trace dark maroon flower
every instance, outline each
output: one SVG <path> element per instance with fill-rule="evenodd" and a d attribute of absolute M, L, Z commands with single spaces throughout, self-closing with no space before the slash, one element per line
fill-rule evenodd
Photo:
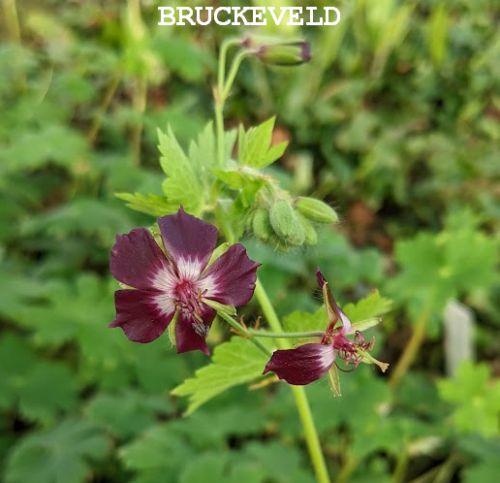
<path fill-rule="evenodd" d="M 116 318 L 109 327 L 120 327 L 131 341 L 145 343 L 150 342 L 159 337 L 176 315 L 175 336 L 178 353 L 199 349 L 208 355 L 208 349 L 205 340 L 216 312 L 203 301 L 209 299 L 226 305 L 239 306 L 246 304 L 251 298 L 255 288 L 257 263 L 248 258 L 245 248 L 240 244 L 231 245 L 213 264 L 207 265 L 217 243 L 218 232 L 214 226 L 188 214 L 181 207 L 176 214 L 159 218 L 158 222 L 165 251 L 159 245 L 148 230 L 142 228 L 134 229 L 127 234 L 118 235 L 111 252 L 110 271 L 117 280 L 129 288 L 115 291 Z"/>
<path fill-rule="evenodd" d="M 377 361 L 368 352 L 373 346 L 373 341 L 366 341 L 360 331 L 354 330 L 353 325 L 347 316 L 340 308 L 336 302 L 322 273 L 318 269 L 317 274 L 318 282 L 323 294 L 329 322 L 320 342 L 305 344 L 292 349 L 274 351 L 265 368 L 264 373 L 273 372 L 280 378 L 293 385 L 306 385 L 320 378 L 328 372 L 338 357 L 348 364 L 356 366 L 361 362 L 376 363 L 384 372 L 387 368 L 387 364 Z M 354 339 L 346 337 L 354 333 Z"/>

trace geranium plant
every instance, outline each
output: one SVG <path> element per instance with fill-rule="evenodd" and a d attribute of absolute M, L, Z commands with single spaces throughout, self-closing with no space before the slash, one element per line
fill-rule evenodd
<path fill-rule="evenodd" d="M 217 84 L 214 89 L 215 111 L 215 128 L 210 122 L 185 153 L 171 129 L 159 133 L 160 164 L 166 176 L 163 185 L 163 196 L 122 193 L 117 195 L 128 202 L 131 208 L 160 217 L 150 230 L 138 228 L 125 235 L 119 235 L 111 252 L 110 271 L 123 286 L 115 293 L 116 318 L 109 327 L 119 327 L 132 342 L 147 343 L 161 336 L 167 329 L 178 353 L 195 350 L 210 354 L 206 339 L 215 315 L 228 324 L 236 336 L 214 348 L 212 362 L 172 391 L 174 395 L 189 397 L 188 414 L 211 398 L 232 386 L 265 377 L 270 383 L 282 379 L 289 383 L 294 396 L 317 480 L 326 483 L 329 478 L 306 394 L 302 387 L 328 374 L 334 393 L 340 395 L 338 370 L 341 364 L 354 368 L 361 362 L 378 365 L 384 372 L 387 366 L 369 355 L 374 342 L 366 340 L 360 332 L 377 324 L 389 304 L 376 293 L 345 312 L 338 305 L 327 282 L 318 269 L 317 278 L 324 300 L 325 310 L 318 316 L 314 327 L 307 323 L 297 331 L 284 330 L 268 294 L 257 276 L 259 262 L 250 259 L 240 241 L 245 235 L 254 236 L 277 250 L 289 250 L 316 244 L 316 224 L 335 224 L 338 216 L 329 205 L 315 198 L 297 197 L 281 187 L 278 181 L 264 169 L 282 156 L 288 143 L 272 144 L 274 118 L 250 129 L 225 130 L 223 118 L 224 106 L 242 61 L 250 56 L 269 65 L 294 66 L 310 60 L 310 45 L 302 40 L 286 41 L 245 37 L 225 41 L 220 49 Z M 249 327 L 238 319 L 235 307 L 246 305 L 255 294 L 268 328 Z M 227 73 L 226 62 L 231 48 L 237 50 Z"/>

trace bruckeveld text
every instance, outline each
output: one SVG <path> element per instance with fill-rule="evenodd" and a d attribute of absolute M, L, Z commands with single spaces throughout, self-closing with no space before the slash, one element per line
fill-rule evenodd
<path fill-rule="evenodd" d="M 158 26 L 184 26 L 188 25 L 197 26 L 206 26 L 212 23 L 222 26 L 252 26 L 283 25 L 298 26 L 302 25 L 317 26 L 335 26 L 341 21 L 341 13 L 339 9 L 333 6 L 323 7 L 308 6 L 278 7 L 271 6 L 267 7 L 247 6 L 243 7 L 231 6 L 221 6 L 217 7 L 207 6 L 199 6 L 195 7 L 183 6 L 174 7 L 158 6 L 159 16 Z"/>

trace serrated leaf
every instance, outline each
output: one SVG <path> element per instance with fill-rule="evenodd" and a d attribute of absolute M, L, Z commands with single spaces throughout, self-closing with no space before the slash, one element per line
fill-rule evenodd
<path fill-rule="evenodd" d="M 141 437 L 124 447 L 120 451 L 120 457 L 124 462 L 126 467 L 133 470 L 141 472 L 145 481 L 163 481 L 165 475 L 178 470 L 194 453 L 192 449 L 179 435 L 171 431 L 168 425 L 157 425 L 144 433 Z M 173 478 L 165 481 L 175 481 Z"/>
<path fill-rule="evenodd" d="M 283 318 L 283 327 L 285 332 L 317 331 L 324 331 L 328 324 L 328 317 L 325 308 L 322 306 L 313 313 L 299 311 L 295 311 Z"/>
<path fill-rule="evenodd" d="M 455 407 L 452 418 L 455 425 L 461 432 L 477 432 L 486 437 L 491 437 L 500 434 L 498 423 L 500 412 L 500 381 L 491 377 L 489 367 L 485 364 L 474 365 L 470 362 L 464 362 L 458 369 L 456 375 L 451 379 L 439 381 L 438 386 L 441 397 Z"/>
<path fill-rule="evenodd" d="M 186 413 L 190 414 L 206 402 L 230 388 L 237 385 L 248 383 L 261 376 L 264 367 L 267 360 L 265 355 L 249 341 L 238 337 L 234 337 L 229 341 L 216 347 L 210 364 L 197 370 L 194 377 L 188 379 L 172 391 L 172 395 L 188 397 L 189 403 Z"/>
<path fill-rule="evenodd" d="M 178 205 L 168 202 L 165 197 L 153 194 L 129 193 L 116 193 L 115 196 L 120 199 L 127 202 L 126 206 L 133 210 L 157 217 L 172 213 L 178 209 Z"/>
<path fill-rule="evenodd" d="M 19 405 L 21 413 L 29 420 L 38 421 L 45 424 L 52 423 L 60 413 L 65 412 L 75 407 L 77 400 L 77 390 L 75 378 L 71 371 L 64 365 L 55 363 L 41 362 L 27 375 L 19 391 Z"/>
<path fill-rule="evenodd" d="M 379 318 L 390 310 L 392 303 L 389 299 L 383 298 L 376 289 L 366 297 L 355 303 L 348 303 L 343 309 L 350 318 L 353 323 L 354 328 L 358 330 L 365 330 L 378 324 L 380 320 Z M 290 314 L 284 318 L 283 323 L 284 331 L 289 332 L 314 331 L 324 331 L 328 325 L 328 320 L 325 308 L 322 306 L 316 312 L 312 313 L 297 311 Z M 303 339 L 298 339 L 297 342 L 303 341 Z"/>
<path fill-rule="evenodd" d="M 155 396 L 150 396 L 137 392 L 127 391 L 116 395 L 106 394 L 98 394 L 89 404 L 86 409 L 86 414 L 89 419 L 113 434 L 121 438 L 128 438 L 136 435 L 155 424 L 158 415 L 166 416 L 171 410 L 171 404 L 169 400 L 163 397 Z"/>
<path fill-rule="evenodd" d="M 244 165 L 257 168 L 264 168 L 282 156 L 287 146 L 288 142 L 283 142 L 276 145 L 272 145 L 272 137 L 275 120 L 275 116 L 257 126 L 250 128 L 247 132 L 240 126 L 238 140 L 238 157 L 241 164 Z"/>
<path fill-rule="evenodd" d="M 78 420 L 66 420 L 50 430 L 31 434 L 20 440 L 9 455 L 6 467 L 5 478 L 6 483 L 52 483 L 56 482 L 75 483 L 80 483 L 87 479 L 91 473 L 90 461 L 105 458 L 109 448 L 109 443 L 104 434 L 93 425 L 87 422 Z"/>
<path fill-rule="evenodd" d="M 374 290 L 367 296 L 355 303 L 349 303 L 342 308 L 353 324 L 360 323 L 372 319 L 376 319 L 390 311 L 392 305 L 392 301 L 381 296 L 378 290 Z"/>
<path fill-rule="evenodd" d="M 217 164 L 217 148 L 215 136 L 213 128 L 213 123 L 209 122 L 199 134 L 196 140 L 192 140 L 189 146 L 189 158 L 198 173 L 208 175 L 209 169 L 213 166 Z"/>
<path fill-rule="evenodd" d="M 186 155 L 177 140 L 170 126 L 166 133 L 158 130 L 160 156 L 160 164 L 166 176 L 166 178 L 162 185 L 163 192 L 166 196 L 169 203 L 174 203 L 178 205 L 183 205 L 186 210 L 197 215 L 201 211 L 204 201 L 204 187 L 192 162 Z"/>
<path fill-rule="evenodd" d="M 497 278 L 495 267 L 498 259 L 495 240 L 477 229 L 477 220 L 466 212 L 462 212 L 457 215 L 448 218 L 445 229 L 438 234 L 420 233 L 414 238 L 397 242 L 395 250 L 397 260 L 401 269 L 400 273 L 389 282 L 389 288 L 395 297 L 407 302 L 414 313 L 420 313 L 424 308 L 440 314 L 446 303 L 451 299 L 478 289 L 489 289 Z"/>
<path fill-rule="evenodd" d="M 126 210 L 118 204 L 114 206 L 95 199 L 87 198 L 77 198 L 53 210 L 29 219 L 21 225 L 24 235 L 31 235 L 44 233 L 57 239 L 65 238 L 72 234 L 83 234 L 91 236 L 97 236 L 107 243 L 111 242 L 117 233 L 126 231 L 133 226 Z"/>

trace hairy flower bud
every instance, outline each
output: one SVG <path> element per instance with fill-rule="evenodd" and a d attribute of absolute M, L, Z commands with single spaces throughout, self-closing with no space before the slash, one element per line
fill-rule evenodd
<path fill-rule="evenodd" d="M 297 214 L 291 204 L 286 200 L 281 199 L 276 201 L 271 207 L 269 215 L 271 225 L 276 235 L 284 242 L 291 245 L 298 246 L 302 245 L 305 240 L 305 232 L 301 222 Z"/>
<path fill-rule="evenodd" d="M 268 241 L 273 235 L 273 230 L 270 223 L 268 210 L 264 208 L 258 208 L 254 214 L 252 220 L 252 229 L 255 236 L 259 239 L 263 241 Z"/>
<path fill-rule="evenodd" d="M 288 66 L 299 65 L 311 61 L 311 54 L 310 43 L 303 41 L 297 41 L 295 42 L 286 42 L 279 44 L 262 45 L 257 51 L 256 54 L 262 62 L 269 65 Z"/>
<path fill-rule="evenodd" d="M 312 246 L 317 244 L 318 240 L 318 236 L 316 230 L 310 221 L 305 218 L 304 216 L 300 215 L 299 214 L 299 218 L 301 222 L 304 229 L 305 237 L 305 244 L 308 245 Z"/>
<path fill-rule="evenodd" d="M 327 204 L 315 198 L 303 197 L 299 197 L 297 200 L 295 205 L 297 209 L 303 216 L 312 221 L 320 223 L 334 223 L 338 222 L 338 216 L 334 209 Z"/>
<path fill-rule="evenodd" d="M 284 40 L 272 38 L 248 37 L 242 41 L 242 46 L 250 50 L 265 64 L 283 66 L 290 66 L 302 64 L 311 61 L 311 50 L 309 42 L 302 40 Z"/>

